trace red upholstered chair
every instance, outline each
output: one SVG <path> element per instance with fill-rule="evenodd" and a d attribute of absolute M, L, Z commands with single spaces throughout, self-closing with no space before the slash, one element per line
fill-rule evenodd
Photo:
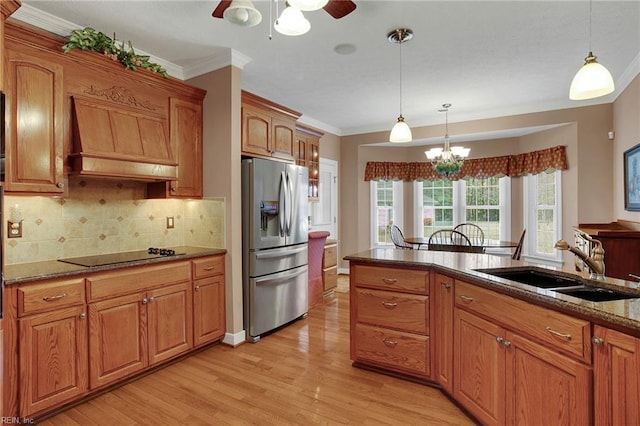
<path fill-rule="evenodd" d="M 308 287 L 309 291 L 308 298 L 308 305 L 311 307 L 323 301 L 322 261 L 323 257 L 325 242 L 330 233 L 326 231 L 314 231 L 308 233 Z"/>

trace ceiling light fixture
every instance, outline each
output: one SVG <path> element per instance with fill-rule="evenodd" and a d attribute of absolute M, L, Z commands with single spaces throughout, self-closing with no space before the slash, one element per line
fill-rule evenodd
<path fill-rule="evenodd" d="M 413 32 L 409 29 L 396 29 L 388 34 L 387 37 L 389 41 L 400 45 L 400 114 L 394 127 L 391 129 L 389 141 L 395 143 L 403 143 L 412 141 L 412 135 L 410 127 L 406 123 L 402 114 L 402 44 L 407 41 L 411 40 L 413 37 Z"/>
<path fill-rule="evenodd" d="M 463 165 L 465 158 L 469 155 L 470 149 L 462 147 L 450 147 L 450 140 L 448 132 L 448 111 L 452 104 L 442 104 L 443 108 L 437 111 L 445 113 L 445 125 L 444 148 L 433 148 L 424 152 L 428 159 L 432 162 L 433 168 L 436 172 L 447 177 L 460 171 Z"/>
<path fill-rule="evenodd" d="M 581 100 L 592 99 L 612 93 L 615 89 L 613 79 L 609 71 L 602 65 L 597 62 L 597 57 L 592 53 L 591 46 L 591 37 L 592 3 L 590 0 L 589 5 L 589 52 L 583 65 L 576 74 L 573 79 L 570 88 L 569 98 L 572 100 Z"/>
<path fill-rule="evenodd" d="M 298 9 L 292 6 L 287 6 L 283 11 L 279 18 L 277 18 L 274 24 L 274 28 L 280 33 L 284 35 L 293 36 L 303 35 L 310 30 L 310 22 L 305 18 L 300 9 Z"/>
<path fill-rule="evenodd" d="M 233 0 L 230 5 L 223 13 L 224 19 L 236 25 L 247 27 L 252 27 L 259 24 L 262 19 L 260 12 L 258 11 L 250 0 Z"/>
<path fill-rule="evenodd" d="M 313 11 L 318 10 L 324 7 L 328 2 L 328 0 L 287 0 L 289 5 L 298 9 L 302 11 Z"/>

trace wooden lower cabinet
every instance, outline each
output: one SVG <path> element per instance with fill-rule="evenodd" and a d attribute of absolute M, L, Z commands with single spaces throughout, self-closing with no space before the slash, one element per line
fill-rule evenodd
<path fill-rule="evenodd" d="M 429 272 L 397 268 L 383 268 L 357 265 L 351 267 L 351 357 L 356 362 L 415 376 L 426 379 L 431 378 L 431 355 L 429 329 Z M 405 289 L 418 289 L 412 291 Z"/>
<path fill-rule="evenodd" d="M 193 304 L 191 290 L 191 283 L 187 282 L 179 284 L 148 291 L 147 322 L 149 353 L 149 364 L 152 365 L 168 359 L 185 352 L 193 347 Z"/>
<path fill-rule="evenodd" d="M 105 387 L 131 377 L 153 366 L 189 352 L 196 345 L 200 346 L 220 340 L 225 334 L 224 254 L 183 261 L 120 269 L 83 276 L 26 283 L 7 287 L 5 293 L 7 311 L 3 323 L 7 349 L 2 354 L 9 359 L 5 364 L 19 367 L 3 370 L 6 375 L 5 417 L 38 417 Z"/>
<path fill-rule="evenodd" d="M 640 339 L 608 328 L 595 325 L 594 330 L 594 419 L 595 426 L 607 426 L 636 424 L 640 418 L 640 357 Z"/>
<path fill-rule="evenodd" d="M 431 294 L 434 314 L 434 325 L 432 335 L 435 335 L 435 343 L 433 348 L 435 360 L 435 379 L 449 395 L 453 393 L 453 358 L 454 344 L 453 335 L 454 285 L 455 283 L 453 278 L 435 272 Z"/>
<path fill-rule="evenodd" d="M 453 397 L 485 425 L 518 424 L 543 424 L 566 425 L 592 424 L 592 383 L 590 325 L 587 321 L 581 320 L 467 283 L 455 281 L 454 336 L 454 375 Z"/>
<path fill-rule="evenodd" d="M 20 391 L 20 412 L 22 416 L 30 416 L 82 396 L 87 392 L 87 320 L 84 306 L 77 306 L 25 317 L 19 319 L 19 333 L 20 369 L 19 373 Z"/>
<path fill-rule="evenodd" d="M 134 294 L 114 298 L 89 304 L 89 348 L 90 370 L 90 389 L 95 389 L 114 382 L 142 370 L 147 366 L 146 321 L 144 295 Z"/>

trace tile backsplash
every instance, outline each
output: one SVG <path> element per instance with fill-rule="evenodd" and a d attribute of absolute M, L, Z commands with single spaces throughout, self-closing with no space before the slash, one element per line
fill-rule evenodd
<path fill-rule="evenodd" d="M 225 199 L 182 200 L 176 199 L 144 199 L 146 185 L 136 182 L 111 180 L 74 178 L 69 180 L 69 195 L 65 197 L 23 196 L 4 195 L 4 256 L 6 265 L 124 251 L 141 250 L 150 247 L 193 246 L 224 248 Z M 23 215 L 22 238 L 6 238 L 7 219 L 16 204 Z M 167 229 L 167 217 L 174 217 L 174 228 Z"/>

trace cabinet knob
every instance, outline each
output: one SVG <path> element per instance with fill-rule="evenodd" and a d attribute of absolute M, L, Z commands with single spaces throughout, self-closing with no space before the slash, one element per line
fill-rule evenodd
<path fill-rule="evenodd" d="M 143 298 L 141 302 L 143 305 L 148 303 L 148 299 L 147 298 Z"/>
<path fill-rule="evenodd" d="M 604 343 L 603 339 L 598 337 L 594 337 L 596 336 L 592 337 L 592 343 L 597 346 L 602 346 Z"/>
<path fill-rule="evenodd" d="M 445 283 L 444 282 L 440 284 L 446 289 L 450 289 L 452 287 L 451 284 Z"/>
<path fill-rule="evenodd" d="M 200 288 L 200 286 L 198 285 L 197 286 L 196 284 L 195 289 L 197 292 Z"/>
<path fill-rule="evenodd" d="M 507 340 L 506 339 L 503 343 L 504 348 L 505 347 L 509 347 L 511 346 L 511 342 Z"/>
<path fill-rule="evenodd" d="M 79 316 L 81 319 L 85 319 L 87 315 L 86 316 L 86 312 L 85 314 L 84 312 L 79 315 Z"/>
<path fill-rule="evenodd" d="M 500 336 L 497 336 L 496 338 L 496 342 L 500 344 L 504 342 L 504 338 Z"/>
<path fill-rule="evenodd" d="M 169 189 L 173 192 L 176 192 L 177 191 L 177 187 L 173 186 Z"/>
<path fill-rule="evenodd" d="M 148 301 L 150 302 L 148 303 L 150 303 L 154 302 L 155 298 L 154 297 L 150 297 Z"/>
<path fill-rule="evenodd" d="M 59 182 L 55 185 L 59 188 L 64 188 L 65 186 L 66 185 L 62 182 Z"/>

